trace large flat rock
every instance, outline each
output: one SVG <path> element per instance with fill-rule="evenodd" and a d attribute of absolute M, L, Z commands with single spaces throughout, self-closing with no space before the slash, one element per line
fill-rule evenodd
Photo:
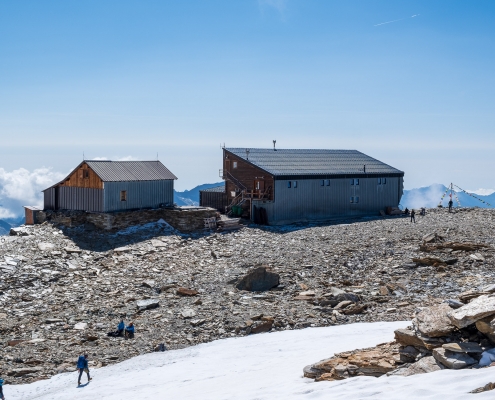
<path fill-rule="evenodd" d="M 463 328 L 472 324 L 484 318 L 495 314 L 495 297 L 487 295 L 483 295 L 474 299 L 469 303 L 455 310 L 451 310 L 448 314 L 449 319 L 457 328 Z"/>
<path fill-rule="evenodd" d="M 433 350 L 433 357 L 439 362 L 449 369 L 459 369 L 466 368 L 467 366 L 475 364 L 477 361 L 468 355 L 464 353 L 455 352 L 451 352 L 441 347 Z"/>

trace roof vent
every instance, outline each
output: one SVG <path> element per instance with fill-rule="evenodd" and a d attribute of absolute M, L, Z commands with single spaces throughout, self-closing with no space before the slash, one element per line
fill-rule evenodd
<path fill-rule="evenodd" d="M 246 151 L 246 160 L 249 160 L 249 156 L 250 150 L 248 149 L 244 150 Z"/>
<path fill-rule="evenodd" d="M 276 150 L 276 140 L 273 140 L 273 146 L 275 152 Z"/>

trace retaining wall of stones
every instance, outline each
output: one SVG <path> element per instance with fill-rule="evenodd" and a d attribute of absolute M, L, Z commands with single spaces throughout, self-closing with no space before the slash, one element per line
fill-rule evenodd
<path fill-rule="evenodd" d="M 72 227 L 88 224 L 105 231 L 119 230 L 132 226 L 155 222 L 162 219 L 176 229 L 182 232 L 191 232 L 204 229 L 204 219 L 216 216 L 217 212 L 215 209 L 202 207 L 178 207 L 172 208 L 142 210 L 107 213 L 93 213 L 81 211 L 62 210 L 54 211 L 41 211 L 37 213 L 37 223 L 41 223 L 46 222 Z"/>

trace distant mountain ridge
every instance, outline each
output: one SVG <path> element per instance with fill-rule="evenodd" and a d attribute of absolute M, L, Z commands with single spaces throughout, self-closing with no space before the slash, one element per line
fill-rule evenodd
<path fill-rule="evenodd" d="M 199 191 L 203 190 L 224 185 L 224 181 L 216 183 L 199 185 L 190 190 L 187 190 L 182 192 L 178 192 L 174 190 L 174 202 L 179 206 L 199 206 Z"/>
<path fill-rule="evenodd" d="M 403 208 L 419 208 L 423 207 L 430 208 L 437 207 L 443 195 L 447 189 L 446 185 L 438 184 L 433 184 L 426 187 L 417 188 L 409 190 L 405 190 L 400 203 Z M 462 207 L 495 208 L 495 193 L 488 195 L 482 195 L 474 194 L 471 196 L 454 187 L 456 191 L 457 196 Z M 450 190 L 443 199 L 442 204 L 445 207 L 449 206 L 448 205 Z M 453 197 L 454 207 L 458 207 L 458 204 L 454 194 Z M 478 200 L 479 199 L 483 200 L 485 203 Z"/>

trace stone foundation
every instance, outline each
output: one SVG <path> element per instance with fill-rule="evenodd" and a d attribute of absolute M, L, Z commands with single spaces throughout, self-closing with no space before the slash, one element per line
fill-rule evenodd
<path fill-rule="evenodd" d="M 175 208 L 154 209 L 105 213 L 94 213 L 82 211 L 61 210 L 57 211 L 41 211 L 37 213 L 37 223 L 47 222 L 72 227 L 78 226 L 86 224 L 92 225 L 99 229 L 107 231 L 120 230 L 131 226 L 144 224 L 157 221 L 162 219 L 176 229 L 182 232 L 190 232 L 204 230 L 204 219 L 216 216 L 217 211 L 211 208 L 199 207 L 177 207 Z"/>

